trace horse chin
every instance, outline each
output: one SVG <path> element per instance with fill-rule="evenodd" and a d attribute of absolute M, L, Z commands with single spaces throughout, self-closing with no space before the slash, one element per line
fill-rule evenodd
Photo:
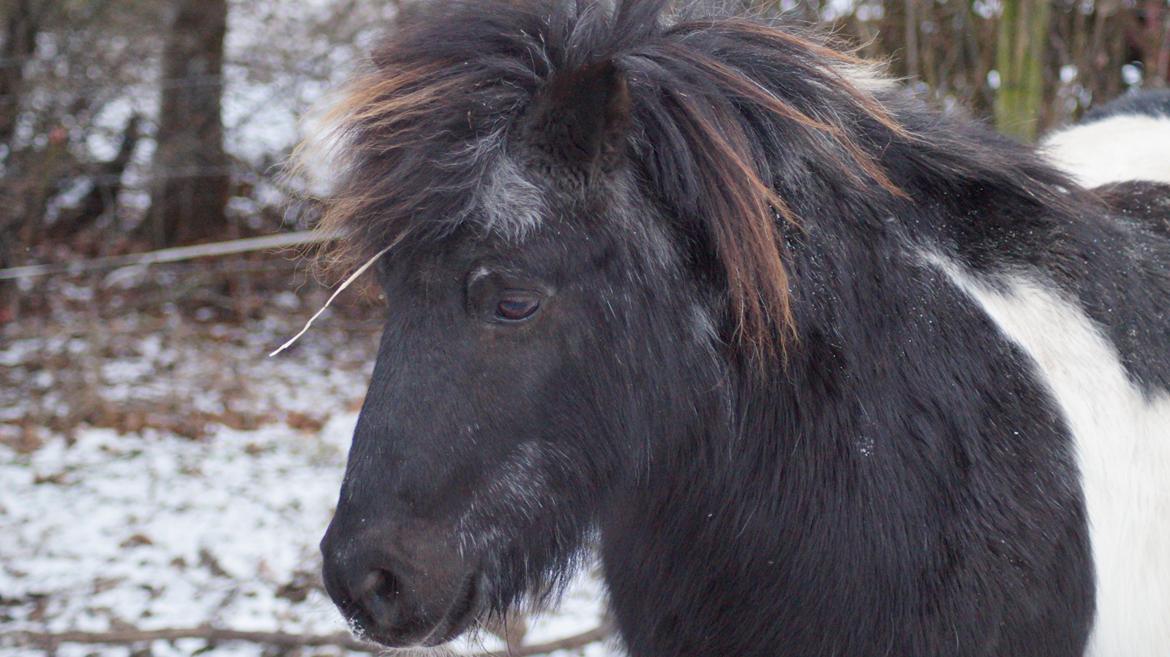
<path fill-rule="evenodd" d="M 474 624 L 481 614 L 484 606 L 483 584 L 482 577 L 474 576 L 469 578 L 463 591 L 442 619 L 420 643 L 426 647 L 433 647 L 441 645 L 458 637 Z"/>

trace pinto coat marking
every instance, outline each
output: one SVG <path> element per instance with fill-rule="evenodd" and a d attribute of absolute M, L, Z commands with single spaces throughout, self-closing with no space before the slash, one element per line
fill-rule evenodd
<path fill-rule="evenodd" d="M 703 13 L 671 18 L 664 0 L 478 0 L 434 4 L 381 48 L 338 112 L 345 172 L 325 214 L 344 247 L 366 257 L 402 238 L 377 268 L 391 308 L 336 511 L 323 543 L 325 586 L 347 618 L 388 646 L 449 639 L 483 618 L 550 597 L 590 547 L 598 550 L 619 634 L 631 657 L 1168 657 L 1167 530 L 1166 398 L 1170 387 L 1170 247 L 1164 187 L 1148 181 L 1086 191 L 1029 148 L 876 79 L 863 63 L 766 19 Z"/>
<path fill-rule="evenodd" d="M 1143 180 L 1170 184 L 1170 90 L 1138 92 L 1118 99 L 1089 113 L 1082 123 L 1055 132 L 1045 138 L 1041 148 L 1056 165 L 1071 173 L 1084 187 L 1095 187 L 1114 182 Z"/>
<path fill-rule="evenodd" d="M 986 284 L 943 257 L 928 256 L 957 286 L 979 303 L 1004 334 L 1031 356 L 1040 376 L 1059 405 L 1075 440 L 1092 541 L 1097 587 L 1096 618 L 1087 656 L 1132 655 L 1136 657 L 1159 657 L 1170 644 L 1170 585 L 1170 522 L 1170 491 L 1165 474 L 1170 470 L 1170 391 L 1155 390 L 1148 393 L 1136 387 L 1120 361 L 1116 348 L 1075 303 L 1064 299 L 1054 284 L 1038 282 L 1041 273 L 1009 276 Z"/>

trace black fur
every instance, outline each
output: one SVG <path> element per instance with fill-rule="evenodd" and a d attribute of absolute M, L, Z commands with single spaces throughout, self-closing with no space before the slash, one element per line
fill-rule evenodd
<path fill-rule="evenodd" d="M 356 434 L 339 506 L 324 543 L 327 585 L 344 612 L 385 643 L 447 638 L 478 617 L 554 591 L 586 547 L 597 544 L 622 640 L 633 657 L 731 656 L 1068 657 L 1082 654 L 1093 621 L 1094 584 L 1084 506 L 1068 427 L 1026 357 L 920 253 L 939 252 L 988 278 L 1022 270 L 1049 279 L 1107 329 L 1133 378 L 1151 391 L 1170 389 L 1170 240 L 1144 217 L 1078 188 L 1029 150 L 966 118 L 943 115 L 896 88 L 870 95 L 836 74 L 834 55 L 765 24 L 713 17 L 666 23 L 661 1 L 628 0 L 611 13 L 604 3 L 532 0 L 455 5 L 417 19 L 379 58 L 374 77 L 412 70 L 440 71 L 393 88 L 407 94 L 452 80 L 464 93 L 417 97 L 422 107 L 348 125 L 351 171 L 339 199 L 360 198 L 335 222 L 369 253 L 400 240 L 380 269 L 390 306 L 385 336 Z M 493 170 L 485 160 L 464 158 L 468 143 L 501 133 L 500 149 L 538 191 L 542 222 L 519 235 L 500 228 L 476 193 Z M 720 210 L 749 207 L 753 174 L 771 187 L 778 266 L 761 274 L 748 221 Z M 747 341 L 735 278 L 765 281 L 783 274 L 786 299 L 755 298 L 780 349 L 769 354 Z M 502 321 L 496 308 L 521 293 L 541 300 L 532 320 Z"/>
<path fill-rule="evenodd" d="M 1098 187 L 1094 191 L 1107 205 L 1121 216 L 1137 223 L 1145 229 L 1154 231 L 1170 239 L 1170 185 L 1151 181 L 1131 181 L 1119 183 L 1114 183 Z"/>
<path fill-rule="evenodd" d="M 1155 90 L 1151 89 L 1128 93 L 1098 107 L 1094 107 L 1086 113 L 1082 121 L 1084 123 L 1090 123 L 1117 116 L 1126 115 L 1139 115 L 1170 118 L 1170 90 Z"/>

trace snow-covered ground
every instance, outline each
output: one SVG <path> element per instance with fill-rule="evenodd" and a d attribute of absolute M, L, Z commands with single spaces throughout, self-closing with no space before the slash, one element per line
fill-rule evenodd
<path fill-rule="evenodd" d="M 346 629 L 319 586 L 317 543 L 332 513 L 351 431 L 376 349 L 376 323 L 341 328 L 328 317 L 292 351 L 273 360 L 264 357 L 317 307 L 286 291 L 269 300 L 270 317 L 245 324 L 212 323 L 212 313 L 194 320 L 173 308 L 174 299 L 202 287 L 213 297 L 222 281 L 200 282 L 198 263 L 187 267 L 114 271 L 91 286 L 63 279 L 48 291 L 24 284 L 19 291 L 43 299 L 50 312 L 0 328 L 0 657 L 28 657 L 45 651 L 18 646 L 16 632 L 110 631 L 202 626 L 308 635 L 330 634 Z M 361 60 L 372 39 L 389 25 L 396 3 L 362 0 L 338 5 L 327 0 L 231 1 L 223 113 L 232 157 L 264 172 L 297 142 L 297 122 Z M 97 159 L 110 158 L 130 114 L 155 115 L 154 62 L 142 62 L 141 83 L 114 92 L 94 122 L 106 130 L 86 143 Z M 62 656 L 133 657 L 206 654 L 272 656 L 285 653 L 258 644 L 182 640 L 125 646 L 62 644 L 54 653 Z M 599 623 L 602 596 L 597 583 L 586 576 L 566 595 L 561 611 L 531 621 L 526 643 L 539 643 L 591 629 Z M 153 144 L 143 143 L 127 175 L 121 200 L 124 207 L 145 208 Z M 464 651 L 502 648 L 502 643 L 486 632 L 477 641 L 456 647 Z M 598 657 L 615 653 L 600 644 L 577 653 Z M 323 647 L 302 654 L 336 654 L 343 651 Z M 141 293 L 134 287 L 146 281 L 160 288 Z"/>
<path fill-rule="evenodd" d="M 317 543 L 331 515 L 376 336 L 371 330 L 356 337 L 315 330 L 296 350 L 271 360 L 263 356 L 281 329 L 214 325 L 196 330 L 171 320 L 152 333 L 118 332 L 116 321 L 91 330 L 58 330 L 47 336 L 8 330 L 0 334 L 0 366 L 7 368 L 6 392 L 0 394 L 0 656 L 21 657 L 44 654 L 44 650 L 18 646 L 14 633 L 186 628 L 208 624 L 223 628 L 307 635 L 332 634 L 346 629 L 319 584 Z M 209 654 L 265 657 L 285 653 L 252 643 L 219 643 L 188 639 L 127 646 L 61 645 L 55 653 L 62 656 L 128 657 Z M 568 593 L 559 611 L 531 621 L 526 643 L 540 643 L 597 627 L 602 615 L 600 586 L 587 575 Z M 74 376 L 97 387 L 102 411 L 81 416 L 104 427 L 83 422 L 66 430 L 47 429 L 22 420 L 44 412 L 78 418 L 54 392 Z M 487 633 L 454 647 L 463 652 L 504 648 L 502 641 Z M 177 430 L 171 414 L 185 410 L 197 417 L 195 430 Z M 581 651 L 556 653 L 603 657 L 616 652 L 597 643 Z M 311 648 L 298 654 L 341 654 L 343 649 Z M 108 409 L 138 408 L 132 422 Z"/>

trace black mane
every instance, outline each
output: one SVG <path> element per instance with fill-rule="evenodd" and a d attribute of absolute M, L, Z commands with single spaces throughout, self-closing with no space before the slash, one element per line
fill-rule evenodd
<path fill-rule="evenodd" d="M 1085 114 L 1082 123 L 1090 123 L 1118 116 L 1141 116 L 1170 118 L 1170 90 L 1162 89 L 1149 89 L 1136 92 L 1130 92 L 1102 105 L 1093 108 Z"/>
<path fill-rule="evenodd" d="M 713 12 L 668 17 L 666 0 L 586 1 L 490 0 L 438 4 L 411 17 L 373 58 L 370 69 L 356 81 L 334 114 L 346 172 L 328 206 L 323 228 L 343 234 L 343 249 L 364 259 L 393 241 L 404 228 L 438 236 L 476 217 L 477 192 L 508 145 L 510 131 L 552 80 L 609 61 L 628 79 L 632 118 L 625 150 L 651 196 L 663 202 L 678 219 L 676 228 L 703 251 L 725 282 L 734 331 L 741 344 L 766 351 L 793 330 L 783 234 L 825 210 L 823 198 L 838 199 L 845 217 L 904 216 L 920 198 L 953 198 L 961 206 L 993 192 L 992 203 L 1033 219 L 1067 205 L 1074 185 L 1023 149 L 967 121 L 941 116 L 882 77 L 874 66 L 832 49 L 767 15 L 750 18 Z"/>

